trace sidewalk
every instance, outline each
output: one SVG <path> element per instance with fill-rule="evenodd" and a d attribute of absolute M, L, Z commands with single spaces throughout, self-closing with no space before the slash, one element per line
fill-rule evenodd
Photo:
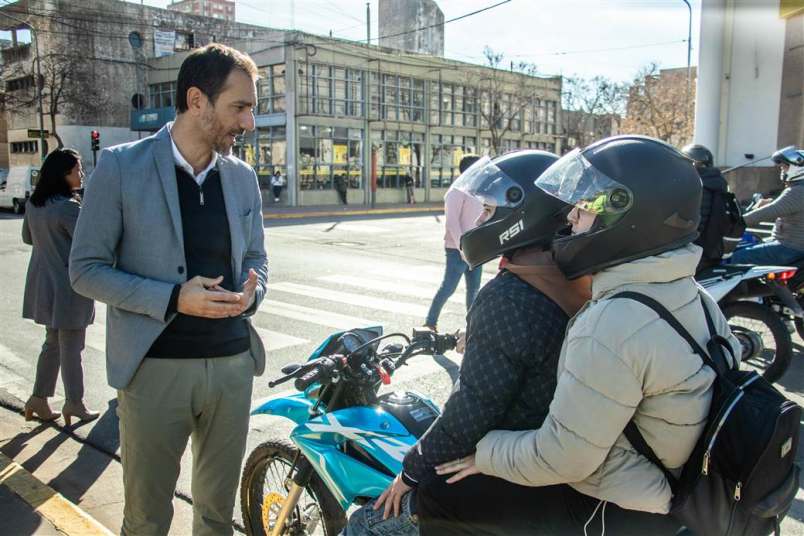
<path fill-rule="evenodd" d="M 58 427 L 36 421 L 26 422 L 21 414 L 0 406 L 0 517 L 0 534 L 18 536 L 38 535 L 95 536 L 108 536 L 119 533 L 123 515 L 122 468 L 118 460 L 81 441 L 75 436 Z M 192 506 L 184 500 L 173 498 L 174 516 L 171 534 L 180 535 L 189 534 L 192 523 Z"/>
<path fill-rule="evenodd" d="M 436 214 L 443 213 L 443 203 L 439 202 L 433 203 L 418 203 L 413 205 L 405 204 L 378 204 L 373 208 L 368 205 L 359 204 L 347 205 L 328 205 L 293 207 L 272 203 L 270 199 L 266 199 L 263 204 L 263 214 L 265 220 L 291 220 L 305 218 L 318 218 L 364 216 L 381 216 L 427 214 Z"/>

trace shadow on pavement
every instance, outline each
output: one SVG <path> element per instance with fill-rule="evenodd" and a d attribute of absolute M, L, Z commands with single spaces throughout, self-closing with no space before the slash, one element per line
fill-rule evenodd
<path fill-rule="evenodd" d="M 119 445 L 118 419 L 116 415 L 117 403 L 116 398 L 108 401 L 108 408 L 95 423 L 91 423 L 92 429 L 86 437 L 75 459 L 58 475 L 50 481 L 49 485 L 55 489 L 72 502 L 79 503 L 86 492 L 100 477 L 106 469 L 115 459 L 109 455 L 99 455 L 96 445 L 103 444 L 104 448 L 109 448 L 109 452 L 114 453 Z"/>
<path fill-rule="evenodd" d="M 0 512 L 4 513 L 0 517 L 0 534 L 27 536 L 36 534 L 38 536 L 46 536 L 59 534 L 55 529 L 44 523 L 41 517 L 35 513 L 31 507 L 21 499 L 12 493 L 6 486 L 0 485 Z"/>
<path fill-rule="evenodd" d="M 59 447 L 63 443 L 70 437 L 66 434 L 57 434 L 45 443 L 41 449 L 22 464 L 25 469 L 32 473 L 46 461 Z M 48 429 L 51 425 L 43 423 L 35 428 L 27 432 L 16 435 L 0 448 L 1 452 L 13 460 L 23 450 L 30 439 Z"/>

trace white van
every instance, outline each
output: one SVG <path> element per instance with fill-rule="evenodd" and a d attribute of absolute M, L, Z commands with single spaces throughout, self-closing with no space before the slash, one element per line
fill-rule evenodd
<path fill-rule="evenodd" d="M 13 166 L 8 172 L 7 176 L 3 177 L 0 173 L 0 208 L 11 208 L 16 214 L 20 214 L 24 211 L 25 205 L 33 190 L 37 182 L 39 173 L 39 169 L 32 166 Z"/>

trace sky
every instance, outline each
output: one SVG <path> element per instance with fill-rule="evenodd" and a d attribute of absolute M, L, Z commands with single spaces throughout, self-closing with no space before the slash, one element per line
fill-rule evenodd
<path fill-rule="evenodd" d="M 591 77 L 599 75 L 619 81 L 631 81 L 642 67 L 654 61 L 664 68 L 686 66 L 689 12 L 684 0 L 512 0 L 507 3 L 461 20 L 445 24 L 445 56 L 452 59 L 483 64 L 482 52 L 485 46 L 505 55 L 505 63 L 524 61 L 535 64 L 540 74 Z M 357 40 L 366 40 L 366 0 L 237 0 L 237 21 L 278 28 L 293 28 L 316 34 L 333 36 Z M 502 0 L 435 0 L 448 20 L 496 4 Z M 696 65 L 701 0 L 690 0 L 692 7 L 692 65 Z M 373 38 L 378 35 L 378 0 L 370 0 Z M 146 5 L 166 8 L 170 0 L 141 0 Z"/>

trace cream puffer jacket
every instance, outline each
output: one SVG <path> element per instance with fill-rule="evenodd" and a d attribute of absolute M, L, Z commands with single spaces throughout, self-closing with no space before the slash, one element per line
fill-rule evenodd
<path fill-rule="evenodd" d="M 652 297 L 665 306 L 705 349 L 710 338 L 700 298 L 705 301 L 719 333 L 727 338 L 738 360 L 741 349 L 714 301 L 692 278 L 701 254 L 701 248 L 692 245 L 604 270 L 593 277 L 592 299 L 570 322 L 558 365 L 558 385 L 544 426 L 532 432 L 491 431 L 477 444 L 476 465 L 484 473 L 524 485 L 538 486 L 569 484 L 581 493 L 630 509 L 658 513 L 668 513 L 672 494 L 664 473 L 633 449 L 621 432 L 632 417 L 644 437 L 666 467 L 679 470 L 687 460 L 704 427 L 711 400 L 711 387 L 715 374 L 668 324 L 645 306 L 631 299 L 607 299 L 620 291 L 634 291 Z"/>

